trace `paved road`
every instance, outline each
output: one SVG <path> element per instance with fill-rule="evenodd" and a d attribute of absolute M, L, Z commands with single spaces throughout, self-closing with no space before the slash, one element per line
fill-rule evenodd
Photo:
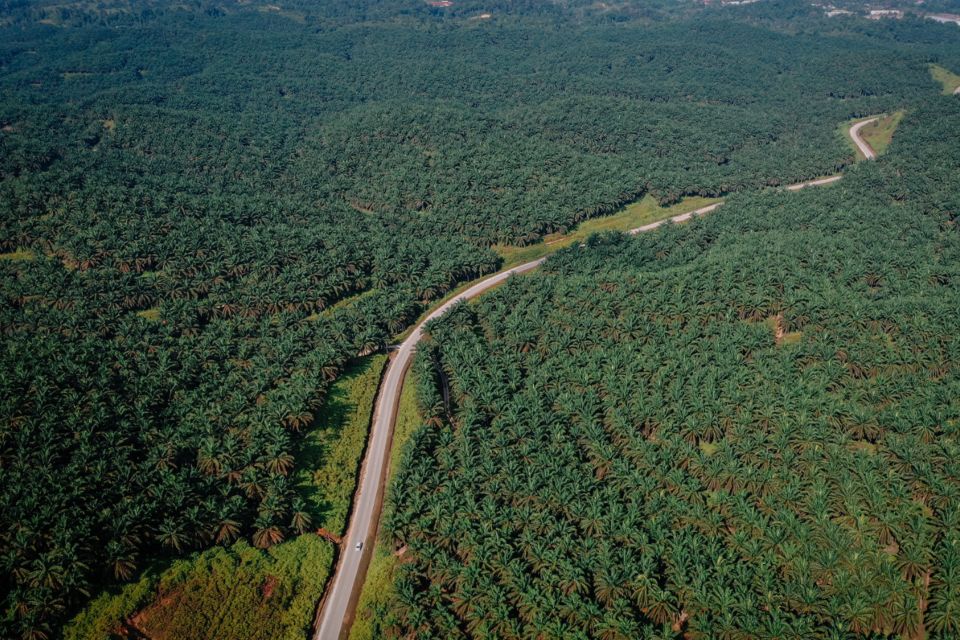
<path fill-rule="evenodd" d="M 348 633 L 371 554 L 380 513 L 390 446 L 403 380 L 413 357 L 416 345 L 422 337 L 424 324 L 443 315 L 459 302 L 475 297 L 515 275 L 533 270 L 546 261 L 544 257 L 498 273 L 479 282 L 446 302 L 415 327 L 409 337 L 405 339 L 390 361 L 376 400 L 372 429 L 348 531 L 342 547 L 339 561 L 316 625 L 315 640 L 338 640 Z M 694 217 L 712 212 L 724 203 L 718 202 L 705 207 L 633 229 L 626 233 L 632 235 L 647 232 L 669 223 L 682 223 Z M 833 176 L 785 187 L 792 192 L 807 187 L 828 184 L 839 180 L 842 176 Z M 361 550 L 355 547 L 362 542 Z"/>
<path fill-rule="evenodd" d="M 843 176 L 837 175 L 832 176 L 815 180 L 791 185 L 787 186 L 786 189 L 790 191 L 796 191 L 808 187 L 826 185 L 840 180 Z"/>
<path fill-rule="evenodd" d="M 718 202 L 687 213 L 678 215 L 665 220 L 654 222 L 628 231 L 628 235 L 635 235 L 653 230 L 669 222 L 677 223 L 681 223 L 686 221 L 697 215 L 703 215 L 713 211 L 722 205 L 722 202 Z"/>
<path fill-rule="evenodd" d="M 868 160 L 874 159 L 877 157 L 875 152 L 870 146 L 860 135 L 860 130 L 866 125 L 879 121 L 878 116 L 870 119 L 860 122 L 852 126 L 849 131 L 849 135 L 859 149 Z"/>
<path fill-rule="evenodd" d="M 322 610 L 315 638 L 319 640 L 336 640 L 348 629 L 355 602 L 361 588 L 372 548 L 380 510 L 391 439 L 404 377 L 413 357 L 415 347 L 421 337 L 425 323 L 442 315 L 459 302 L 477 296 L 514 275 L 529 271 L 539 266 L 546 258 L 540 258 L 486 278 L 448 301 L 434 311 L 414 329 L 408 338 L 404 340 L 390 362 L 377 397 L 371 434 L 361 476 L 360 485 L 338 566 Z M 360 550 L 355 547 L 362 542 L 364 547 Z"/>

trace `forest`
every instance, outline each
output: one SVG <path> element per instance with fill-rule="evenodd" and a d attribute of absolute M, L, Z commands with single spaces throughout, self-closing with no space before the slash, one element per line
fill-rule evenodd
<path fill-rule="evenodd" d="M 777 190 L 734 196 L 712 216 L 638 237 L 600 235 L 551 257 L 540 272 L 522 277 L 429 325 L 430 341 L 419 353 L 425 423 L 414 435 L 392 492 L 387 533 L 402 561 L 394 603 L 381 617 L 382 636 L 414 638 L 954 638 L 960 636 L 960 322 L 955 311 L 960 307 L 960 154 L 949 133 L 960 124 L 960 102 L 946 97 L 926 99 L 905 117 L 886 157 L 851 168 L 838 184 L 791 194 Z"/>
<path fill-rule="evenodd" d="M 336 380 L 358 357 L 381 351 L 428 307 L 460 283 L 496 270 L 502 262 L 492 245 L 526 245 L 648 195 L 667 205 L 685 197 L 747 192 L 841 171 L 855 160 L 835 129 L 849 119 L 904 107 L 941 90 L 927 70 L 931 64 L 960 71 L 960 48 L 951 26 L 915 22 L 823 28 L 818 18 L 790 31 L 759 9 L 733 15 L 672 9 L 667 2 L 638 3 L 620 17 L 596 15 L 582 2 L 544 8 L 538 3 L 488 3 L 496 17 L 478 21 L 469 2 L 449 12 L 388 2 L 258 4 L 194 1 L 173 7 L 152 2 L 54 3 L 4 0 L 0 5 L 0 521 L 0 637 L 52 638 L 98 591 L 136 580 L 150 565 L 243 540 L 262 550 L 319 527 L 331 509 L 304 496 L 296 480 L 309 463 L 305 444 Z"/>

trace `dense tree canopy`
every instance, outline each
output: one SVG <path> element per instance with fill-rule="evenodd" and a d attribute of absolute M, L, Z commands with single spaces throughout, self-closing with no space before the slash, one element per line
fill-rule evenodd
<path fill-rule="evenodd" d="M 956 69 L 956 39 L 937 25 L 847 28 L 824 32 L 819 22 L 787 34 L 765 20 L 666 10 L 667 2 L 641 3 L 618 18 L 594 14 L 589 4 L 490 3 L 491 19 L 479 19 L 468 2 L 451 12 L 387 2 L 260 3 L 186 2 L 22 3 L 0 2 L 0 514 L 0 636 L 55 637 L 60 619 L 95 587 L 131 578 L 150 560 L 246 536 L 263 548 L 310 526 L 310 515 L 291 484 L 301 437 L 338 372 L 352 356 L 378 349 L 453 286 L 498 268 L 493 243 L 526 244 L 649 193 L 666 203 L 691 194 L 711 195 L 758 188 L 836 172 L 853 159 L 834 128 L 849 118 L 901 106 L 939 89 L 926 70 L 931 61 Z"/>
<path fill-rule="evenodd" d="M 949 135 L 960 123 L 960 104 L 947 97 L 919 107 L 906 118 L 887 158 L 852 170 L 840 184 L 819 190 L 735 197 L 709 218 L 636 238 L 604 235 L 551 258 L 540 273 L 521 278 L 432 324 L 420 365 L 433 373 L 422 403 L 431 419 L 416 435 L 393 494 L 389 529 L 405 560 L 397 587 L 398 603 L 383 627 L 399 637 L 738 638 L 956 637 L 960 634 L 960 441 L 960 234 L 960 154 Z"/>

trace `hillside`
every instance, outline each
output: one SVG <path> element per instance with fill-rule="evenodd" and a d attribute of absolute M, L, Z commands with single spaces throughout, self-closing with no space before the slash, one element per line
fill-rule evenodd
<path fill-rule="evenodd" d="M 402 554 L 394 607 L 380 626 L 396 637 L 588 637 L 621 638 L 740 637 L 819 638 L 870 636 L 952 638 L 960 634 L 957 572 L 960 504 L 957 457 L 960 344 L 960 236 L 958 232 L 960 157 L 948 134 L 960 124 L 960 103 L 947 98 L 929 100 L 906 116 L 885 158 L 849 170 L 843 181 L 823 189 L 738 196 L 708 218 L 644 236 L 605 235 L 551 257 L 540 272 L 519 278 L 430 326 L 433 343 L 421 351 L 435 371 L 427 424 L 415 433 L 394 491 L 387 531 Z"/>
<path fill-rule="evenodd" d="M 100 2 L 0 2 L 0 427 L 0 637 L 58 638 L 66 622 L 103 594 L 125 593 L 123 585 L 162 584 L 165 570 L 190 557 L 200 577 L 209 558 L 231 558 L 238 576 L 271 568 L 270 550 L 320 529 L 337 538 L 355 485 L 369 411 L 330 411 L 343 390 L 335 386 L 456 287 L 501 268 L 505 256 L 635 203 L 650 207 L 763 190 L 850 169 L 856 158 L 836 129 L 852 119 L 907 109 L 906 124 L 941 90 L 930 68 L 960 70 L 960 37 L 946 26 L 906 20 L 897 24 L 826 23 L 816 15 L 778 15 L 776 2 L 731 13 L 662 1 L 629 3 L 610 13 L 589 2 L 463 2 L 452 9 L 392 2 L 261 2 L 116 0 Z M 953 174 L 907 184 L 896 173 L 875 178 L 873 199 L 902 184 L 904 205 L 945 207 Z M 551 263 L 550 272 L 600 259 L 616 270 L 615 250 L 568 251 Z M 728 204 L 743 224 L 769 215 L 768 201 L 745 195 Z M 920 143 L 900 144 L 897 130 L 884 168 L 931 150 Z M 710 243 L 678 240 L 664 265 L 711 249 Z M 310 547 L 314 564 L 332 562 L 338 547 L 326 540 Z M 298 621 L 263 628 L 300 628 L 312 594 L 297 594 Z"/>

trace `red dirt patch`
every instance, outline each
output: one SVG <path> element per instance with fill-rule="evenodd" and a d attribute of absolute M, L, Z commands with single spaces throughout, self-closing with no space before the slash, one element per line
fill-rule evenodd
<path fill-rule="evenodd" d="M 683 628 L 689 618 L 689 613 L 684 610 L 682 610 L 671 626 L 671 629 L 675 632 L 679 633 Z"/>
<path fill-rule="evenodd" d="M 338 546 L 342 544 L 342 538 L 323 528 L 318 528 L 315 533 L 319 536 L 333 543 Z"/>
<path fill-rule="evenodd" d="M 274 576 L 268 575 L 262 587 L 263 599 L 265 601 L 269 600 L 278 584 L 278 579 Z"/>
<path fill-rule="evenodd" d="M 349 200 L 348 205 L 355 210 L 361 213 L 368 214 L 372 214 L 375 212 L 373 204 L 368 202 L 362 202 L 355 200 Z"/>
<path fill-rule="evenodd" d="M 775 345 L 780 346 L 787 344 L 792 344 L 798 342 L 802 337 L 802 332 L 798 331 L 792 332 L 787 332 L 782 313 L 781 313 L 767 318 L 767 322 L 771 327 L 774 333 Z"/>
<path fill-rule="evenodd" d="M 157 637 L 149 635 L 148 630 L 150 626 L 152 614 L 157 611 L 169 607 L 179 600 L 179 592 L 175 591 L 162 597 L 130 617 L 125 622 L 125 636 L 133 639 L 162 640 L 162 637 Z"/>

